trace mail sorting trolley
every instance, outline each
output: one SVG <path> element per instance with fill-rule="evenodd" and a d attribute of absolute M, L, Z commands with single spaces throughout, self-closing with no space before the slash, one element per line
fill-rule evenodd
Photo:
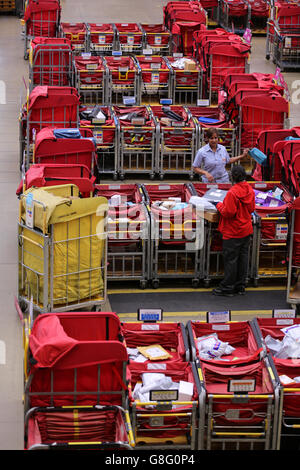
<path fill-rule="evenodd" d="M 36 37 L 30 41 L 29 60 L 29 74 L 30 92 L 36 85 L 59 86 L 72 86 L 73 82 L 73 55 L 70 40 L 63 38 L 54 38 Z"/>
<path fill-rule="evenodd" d="M 90 129 L 58 129 L 45 127 L 39 131 L 36 135 L 34 150 L 32 159 L 32 163 L 45 164 L 50 163 L 71 164 L 81 164 L 86 166 L 93 175 L 95 173 L 96 145 L 92 133 Z"/>
<path fill-rule="evenodd" d="M 294 198 L 288 189 L 282 184 L 278 182 L 249 182 L 255 191 L 255 213 L 257 214 L 256 237 L 256 244 L 254 250 L 256 254 L 256 258 L 253 267 L 253 271 L 251 276 L 255 285 L 257 285 L 260 279 L 275 278 L 287 278 L 287 267 L 288 217 L 288 212 Z"/>
<path fill-rule="evenodd" d="M 299 450 L 299 427 L 300 415 L 299 411 L 300 389 L 298 379 L 300 372 L 300 367 L 299 360 L 296 356 L 297 345 L 296 341 L 300 329 L 299 318 L 293 318 L 288 315 L 288 310 L 278 313 L 274 316 L 275 309 L 272 318 L 264 318 L 256 317 L 254 320 L 257 327 L 258 341 L 264 349 L 265 354 L 271 354 L 279 378 L 281 395 L 277 445 L 277 449 L 286 450 Z"/>
<path fill-rule="evenodd" d="M 221 235 L 218 229 L 218 225 L 219 217 L 216 211 L 205 210 L 203 215 L 204 219 L 204 236 L 203 275 L 204 286 L 209 287 L 212 280 L 217 280 L 223 278 L 224 272 L 222 241 Z M 210 200 L 219 200 L 220 195 L 223 194 L 223 198 L 232 185 L 229 183 L 218 184 L 198 183 L 190 183 L 190 190 L 192 194 L 199 197 L 203 197 L 206 192 L 210 190 L 212 192 Z M 255 236 L 256 234 L 255 227 L 257 223 L 257 218 L 254 213 L 252 216 L 253 230 L 253 234 L 251 237 L 249 249 L 247 282 L 250 281 L 253 269 L 254 257 L 253 252 L 255 245 Z"/>
<path fill-rule="evenodd" d="M 223 115 L 220 107 L 216 106 L 188 106 L 189 111 L 196 123 L 197 133 L 197 150 L 209 142 L 208 141 L 206 134 L 208 128 L 216 128 L 218 133 L 219 143 L 225 147 L 231 158 L 237 155 L 237 141 L 236 130 L 230 121 Z"/>
<path fill-rule="evenodd" d="M 36 311 L 42 313 L 91 307 L 99 310 L 106 300 L 106 272 L 107 238 L 106 227 L 107 205 L 106 199 L 92 198 L 80 198 L 75 186 L 71 185 L 58 185 L 41 188 L 31 188 L 24 192 L 20 199 L 20 211 L 18 227 L 18 265 L 19 269 L 18 286 L 18 298 L 27 305 L 31 304 Z"/>
<path fill-rule="evenodd" d="M 192 165 L 197 148 L 196 147 L 197 143 L 196 139 L 197 135 L 197 131 L 195 123 L 187 108 L 179 105 L 154 105 L 150 107 L 158 123 L 158 130 L 157 159 L 157 169 L 160 179 L 163 179 L 165 174 L 176 175 L 186 175 L 193 179 L 193 172 Z"/>
<path fill-rule="evenodd" d="M 113 23 L 116 31 L 116 38 L 117 50 L 119 50 L 123 53 L 128 54 L 133 54 L 135 55 L 142 54 L 143 48 L 143 35 L 144 37 L 143 31 L 139 23 Z"/>
<path fill-rule="evenodd" d="M 113 24 L 109 23 L 87 23 L 88 31 L 88 45 L 89 43 L 88 51 L 93 55 L 111 55 L 113 50 L 117 50 L 117 39 L 116 30 Z"/>
<path fill-rule="evenodd" d="M 219 3 L 219 25 L 223 28 L 228 31 L 232 31 L 232 30 L 238 34 L 244 33 L 246 29 L 250 27 L 251 11 L 251 7 L 249 3 L 245 0 L 236 0 L 232 1 L 228 0 L 221 0 Z"/>
<path fill-rule="evenodd" d="M 290 210 L 289 232 L 288 255 L 287 289 L 287 294 L 286 299 L 289 304 L 299 313 L 300 309 L 299 304 L 300 304 L 299 281 L 300 255 L 299 257 L 300 249 L 300 222 L 299 213 L 300 203 L 298 196 L 291 205 Z"/>
<path fill-rule="evenodd" d="M 107 265 L 107 278 L 109 282 L 122 280 L 131 281 L 139 281 L 140 287 L 145 288 L 150 277 L 150 221 L 148 212 L 144 203 L 144 196 L 140 184 L 100 184 L 95 186 L 95 196 L 99 196 L 107 198 L 109 206 L 108 211 L 108 242 Z"/>
<path fill-rule="evenodd" d="M 77 90 L 72 87 L 67 87 L 37 86 L 28 94 L 25 104 L 22 103 L 19 119 L 20 129 L 19 135 L 20 145 L 20 168 L 24 167 L 25 171 L 27 170 L 31 161 L 34 148 L 35 136 L 42 128 L 51 126 L 61 128 L 77 128 L 79 115 L 79 96 Z"/>
<path fill-rule="evenodd" d="M 81 106 L 79 114 L 81 128 L 86 129 L 90 129 L 96 142 L 97 156 L 97 181 L 104 174 L 110 175 L 117 180 L 119 168 L 118 169 L 119 156 L 118 123 L 114 113 L 110 106 L 86 106 Z"/>
<path fill-rule="evenodd" d="M 272 4 L 267 25 L 266 52 L 266 58 L 268 59 L 272 58 L 273 62 L 283 70 L 286 68 L 299 68 L 299 41 L 300 19 L 300 8 L 298 2 L 283 2 L 277 1 Z"/>
<path fill-rule="evenodd" d="M 108 104 L 123 104 L 124 97 L 134 99 L 136 104 L 139 104 L 140 71 L 140 70 L 133 56 L 127 56 L 113 55 L 111 56 L 105 56 L 105 59 L 108 70 L 108 89 L 107 100 Z"/>
<path fill-rule="evenodd" d="M 74 84 L 80 95 L 81 104 L 93 105 L 98 105 L 100 104 L 105 105 L 107 102 L 107 87 L 108 75 L 106 65 L 104 59 L 100 56 L 90 56 L 89 57 L 75 56 L 73 64 L 74 70 Z"/>
<path fill-rule="evenodd" d="M 140 26 L 143 32 L 143 49 L 150 49 L 154 55 L 170 55 L 172 47 L 172 35 L 168 28 L 163 24 L 151 24 L 141 23 Z"/>
<path fill-rule="evenodd" d="M 119 178 L 122 179 L 128 174 L 144 174 L 148 176 L 152 179 L 157 171 L 156 163 L 157 151 L 157 121 L 152 112 L 152 108 L 146 105 L 134 106 L 113 106 L 112 108 L 116 116 L 118 129 L 118 139 L 119 157 L 118 166 Z"/>
<path fill-rule="evenodd" d="M 145 193 L 147 205 L 151 218 L 151 275 L 152 285 L 155 289 L 159 286 L 160 280 L 167 279 L 190 279 L 192 283 L 193 287 L 197 287 L 202 276 L 203 257 L 203 220 L 189 201 L 191 196 L 188 186 L 185 184 L 143 184 L 143 189 Z"/>
<path fill-rule="evenodd" d="M 172 100 L 173 104 L 187 105 L 196 104 L 198 100 L 202 97 L 202 71 L 197 62 L 189 58 L 181 57 L 177 57 L 176 54 L 173 56 L 167 56 L 167 59 L 173 71 Z"/>
<path fill-rule="evenodd" d="M 238 365 L 260 359 L 263 354 L 263 348 L 257 345 L 256 332 L 252 321 L 240 321 L 236 322 L 226 319 L 222 319 L 222 313 L 224 317 L 227 312 L 207 312 L 207 321 L 199 321 L 189 320 L 187 324 L 187 329 L 191 350 L 192 360 L 195 361 L 204 359 L 210 361 L 214 364 L 219 365 L 226 363 L 232 365 L 236 364 Z M 221 319 L 217 321 L 213 319 L 219 316 Z"/>
<path fill-rule="evenodd" d="M 28 373 L 25 383 L 25 447 L 30 450 L 51 449 L 129 449 L 134 445 L 129 414 L 125 407 L 127 398 L 126 385 L 126 369 L 127 355 L 125 347 L 120 340 L 118 316 L 111 312 L 98 314 L 87 312 L 60 313 L 39 315 L 33 323 L 28 340 Z"/>
<path fill-rule="evenodd" d="M 34 0 L 28 0 L 25 4 L 23 21 L 24 25 L 24 34 L 25 38 L 24 49 L 24 59 L 27 60 L 29 55 L 29 41 L 35 37 L 51 37 L 53 38 L 58 36 L 61 13 L 61 6 L 59 0 L 40 1 Z"/>
<path fill-rule="evenodd" d="M 77 23 L 61 22 L 60 24 L 59 33 L 60 37 L 64 37 L 70 41 L 73 54 L 73 56 L 88 52 L 89 45 L 88 42 L 88 29 L 87 24 L 83 22 Z"/>
<path fill-rule="evenodd" d="M 144 103 L 149 100 L 150 102 L 158 102 L 163 98 L 171 99 L 172 97 L 173 73 L 172 68 L 164 56 L 150 55 L 146 55 L 136 56 L 137 63 L 140 69 L 140 85 L 139 89 L 140 91 L 139 102 Z"/>
<path fill-rule="evenodd" d="M 201 384 L 199 412 L 199 431 L 198 450 L 276 450 L 280 395 L 278 378 L 275 370 L 272 366 L 271 358 L 263 357 L 262 359 L 239 365 L 233 365 L 232 362 L 221 365 L 215 365 L 213 361 L 198 361 L 198 372 Z"/>
<path fill-rule="evenodd" d="M 139 364 L 128 363 L 128 381 L 130 410 L 134 439 L 137 449 L 173 449 L 175 445 L 179 450 L 186 449 L 195 450 L 197 445 L 198 407 L 199 381 L 194 363 L 186 362 L 166 362 L 162 360 L 154 360 Z M 158 381 L 160 385 L 160 390 L 156 389 Z"/>
<path fill-rule="evenodd" d="M 145 348 L 157 345 L 164 349 L 164 353 L 168 356 L 164 361 L 169 362 L 190 362 L 190 350 L 185 325 L 181 322 L 176 323 L 172 322 L 150 321 L 139 321 L 135 322 L 121 322 L 121 329 L 127 349 L 129 357 L 129 363 L 151 363 L 151 361 L 139 351 L 145 352 Z M 144 310 L 139 308 L 139 311 Z"/>
<path fill-rule="evenodd" d="M 95 177 L 87 166 L 83 164 L 57 164 L 48 163 L 44 164 L 32 164 L 23 177 L 15 193 L 19 196 L 27 189 L 33 187 L 40 187 L 67 184 L 75 184 L 78 188 L 83 198 L 84 197 L 91 197 L 94 192 Z"/>

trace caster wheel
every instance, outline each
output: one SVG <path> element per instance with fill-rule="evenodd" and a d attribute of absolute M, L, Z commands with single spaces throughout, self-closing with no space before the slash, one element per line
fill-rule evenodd
<path fill-rule="evenodd" d="M 210 281 L 208 280 L 204 280 L 204 286 L 205 288 L 209 288 L 210 286 Z"/>
<path fill-rule="evenodd" d="M 29 56 L 28 52 L 27 54 L 26 52 L 24 55 L 24 60 L 28 60 Z"/>
<path fill-rule="evenodd" d="M 270 59 L 270 55 L 268 53 L 266 56 L 266 60 L 269 60 Z"/>
<path fill-rule="evenodd" d="M 194 179 L 194 175 L 190 175 L 189 178 L 190 181 L 193 181 Z"/>
<path fill-rule="evenodd" d="M 114 174 L 113 176 L 113 180 L 116 181 L 118 179 L 118 175 Z"/>
<path fill-rule="evenodd" d="M 254 279 L 253 281 L 253 285 L 254 287 L 258 287 L 258 279 Z"/>
<path fill-rule="evenodd" d="M 159 280 L 155 279 L 157 280 L 153 280 L 152 282 L 152 286 L 155 290 L 156 289 L 159 287 Z"/>
<path fill-rule="evenodd" d="M 119 177 L 122 182 L 125 178 L 125 176 L 124 175 L 120 175 L 120 177 Z"/>
<path fill-rule="evenodd" d="M 145 280 L 141 281 L 140 282 L 140 288 L 144 290 L 147 286 L 147 281 L 143 281 Z"/>
<path fill-rule="evenodd" d="M 193 279 L 192 282 L 192 287 L 195 288 L 199 287 L 199 280 L 197 279 Z"/>
<path fill-rule="evenodd" d="M 150 174 L 149 178 L 150 176 L 150 180 L 153 180 L 154 178 L 154 174 Z"/>

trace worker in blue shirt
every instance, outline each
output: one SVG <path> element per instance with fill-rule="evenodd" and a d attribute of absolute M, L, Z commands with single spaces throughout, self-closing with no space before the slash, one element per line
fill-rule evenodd
<path fill-rule="evenodd" d="M 207 144 L 197 151 L 193 164 L 193 168 L 194 172 L 202 176 L 202 183 L 229 183 L 230 181 L 228 173 L 226 170 L 226 165 L 238 161 L 242 158 L 247 156 L 249 149 L 245 149 L 241 155 L 234 157 L 230 157 L 225 147 L 219 143 L 219 138 L 217 128 L 211 128 L 206 131 L 206 135 L 208 139 L 208 144 Z"/>

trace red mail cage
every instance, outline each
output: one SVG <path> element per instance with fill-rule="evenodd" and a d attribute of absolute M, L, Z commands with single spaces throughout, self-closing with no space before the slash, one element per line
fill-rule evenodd
<path fill-rule="evenodd" d="M 200 416 L 198 450 L 276 450 L 279 407 L 279 387 L 275 375 L 275 371 L 271 368 L 272 364 L 268 356 L 259 360 L 242 365 L 215 365 L 205 361 L 198 362 L 198 372 L 202 388 L 200 395 L 199 416 Z"/>
<path fill-rule="evenodd" d="M 128 96 L 135 98 L 135 103 L 139 105 L 139 84 L 140 79 L 139 70 L 135 58 L 130 56 L 120 56 L 106 56 L 105 59 L 108 70 L 108 88 L 107 100 L 108 104 L 123 104 L 123 98 Z"/>
<path fill-rule="evenodd" d="M 254 327 L 251 321 L 229 322 L 219 322 L 213 323 L 190 320 L 187 325 L 187 329 L 191 348 L 193 361 L 200 360 L 206 360 L 215 365 L 240 365 L 258 360 L 262 354 L 262 348 L 258 347 L 256 340 Z"/>
<path fill-rule="evenodd" d="M 149 252 L 150 250 L 150 223 L 149 216 L 144 203 L 144 196 L 140 184 L 100 184 L 95 187 L 95 196 L 101 196 L 107 198 L 109 206 L 108 213 L 108 250 L 107 257 L 108 261 L 107 272 L 107 277 L 109 281 L 130 280 L 139 281 L 141 288 L 145 288 L 149 280 L 150 274 Z"/>
<path fill-rule="evenodd" d="M 29 0 L 25 5 L 24 15 L 23 20 L 25 25 L 25 29 L 24 33 L 25 37 L 24 54 L 24 59 L 28 59 L 29 54 L 28 49 L 30 40 L 35 37 L 57 37 L 59 28 L 61 12 L 60 0 L 44 0 L 40 1 L 36 0 Z"/>
<path fill-rule="evenodd" d="M 132 364 L 140 363 L 141 359 L 141 353 L 135 352 L 141 347 L 149 347 L 153 345 L 158 345 L 162 347 L 166 353 L 167 358 L 163 361 L 168 363 L 179 362 L 189 362 L 190 356 L 189 345 L 185 327 L 183 323 L 174 323 L 170 322 L 166 323 L 153 323 L 149 324 L 146 322 L 122 322 L 121 327 L 122 332 L 129 356 L 129 363 Z M 147 365 L 152 363 L 150 359 L 143 355 L 143 364 Z"/>
<path fill-rule="evenodd" d="M 119 161 L 118 165 L 120 178 L 123 179 L 125 175 L 129 173 L 139 174 L 147 174 L 152 179 L 156 171 L 157 130 L 157 122 L 152 112 L 152 108 L 146 105 L 139 106 L 113 106 L 113 110 L 116 116 L 118 122 L 119 150 Z"/>
<path fill-rule="evenodd" d="M 44 128 L 36 134 L 36 138 L 33 157 L 33 163 L 43 164 L 54 163 L 60 163 L 72 165 L 81 164 L 86 166 L 93 175 L 94 171 L 96 156 L 96 144 L 90 130 Z"/>
<path fill-rule="evenodd" d="M 166 363 L 162 361 L 156 361 L 155 364 L 128 365 L 128 375 L 130 395 L 130 408 L 136 446 L 140 446 L 145 449 L 150 448 L 172 448 L 175 444 L 177 448 L 195 450 L 197 443 L 196 439 L 198 420 L 197 421 L 198 407 L 199 383 L 196 373 L 195 364 L 182 362 Z M 164 381 L 174 389 L 155 390 L 157 379 Z"/>
<path fill-rule="evenodd" d="M 197 141 L 197 131 L 196 124 L 188 110 L 185 106 L 175 105 L 166 106 L 162 105 L 154 105 L 150 107 L 158 123 L 158 131 L 157 161 L 157 171 L 161 179 L 167 174 L 183 174 L 188 175 L 192 180 L 193 176 L 193 170 L 192 165 L 196 151 Z"/>
<path fill-rule="evenodd" d="M 140 71 L 140 95 L 138 99 L 140 103 L 145 101 L 147 99 L 154 101 L 158 101 L 162 98 L 172 99 L 173 74 L 171 66 L 164 56 L 149 55 L 135 57 Z"/>
<path fill-rule="evenodd" d="M 143 49 L 143 32 L 139 23 L 114 23 L 116 30 L 118 49 L 127 54 L 130 53 L 137 54 L 141 54 Z"/>
<path fill-rule="evenodd" d="M 59 86 L 72 86 L 73 82 L 73 68 L 72 64 L 73 58 L 70 40 L 63 38 L 54 38 L 36 37 L 30 41 L 29 62 L 29 67 L 30 89 L 31 91 L 36 85 Z"/>
<path fill-rule="evenodd" d="M 22 192 L 33 186 L 40 187 L 67 184 L 73 184 L 77 186 L 82 197 L 91 197 L 94 191 L 95 176 L 91 175 L 90 169 L 86 166 L 81 164 L 34 164 L 28 169 L 18 187 L 16 193 L 18 195 L 22 194 Z"/>
<path fill-rule="evenodd" d="M 73 128 L 77 128 L 79 115 L 79 96 L 77 90 L 72 87 L 68 87 L 36 86 L 27 97 L 27 101 L 23 106 L 20 113 L 20 131 L 19 135 L 20 141 L 20 169 L 23 165 L 25 171 L 27 170 L 32 159 L 34 141 L 37 133 L 44 127 Z"/>
<path fill-rule="evenodd" d="M 27 338 L 28 352 L 25 356 L 25 398 L 26 417 L 25 422 L 25 447 L 29 449 L 81 448 L 98 448 L 102 449 L 129 448 L 134 444 L 132 437 L 131 426 L 128 412 L 120 404 L 126 402 L 126 370 L 127 352 L 121 341 L 119 318 L 114 313 L 68 312 L 70 313 L 47 314 L 37 317 Z"/>
<path fill-rule="evenodd" d="M 257 285 L 259 279 L 270 278 L 285 278 L 287 275 L 287 249 L 288 227 L 288 211 L 292 203 L 294 198 L 286 186 L 279 182 L 249 182 L 255 192 L 255 212 L 258 216 L 255 234 L 255 247 L 252 251 L 256 253 L 256 258 L 253 264 L 252 278 L 255 285 Z"/>
<path fill-rule="evenodd" d="M 117 121 L 113 111 L 110 106 L 82 106 L 79 113 L 80 117 L 80 126 L 84 129 L 90 129 L 96 142 L 97 154 L 97 180 L 103 174 L 111 174 L 115 180 L 118 175 L 118 126 Z"/>
<path fill-rule="evenodd" d="M 232 31 L 238 34 L 244 33 L 247 28 L 250 28 L 251 11 L 251 7 L 249 3 L 245 0 L 221 0 L 219 6 L 219 25 L 228 31 Z"/>
<path fill-rule="evenodd" d="M 113 50 L 117 49 L 116 31 L 114 25 L 110 23 L 88 23 L 88 37 L 89 47 L 88 51 L 93 55 L 110 55 Z"/>
<path fill-rule="evenodd" d="M 188 105 L 197 103 L 198 99 L 202 98 L 202 71 L 199 65 L 196 61 L 182 57 L 182 58 L 172 56 L 168 56 L 167 59 L 172 68 L 173 74 L 172 97 L 172 103 L 175 104 Z"/>
<path fill-rule="evenodd" d="M 83 22 L 78 23 L 60 22 L 60 36 L 69 40 L 71 45 L 72 50 L 74 55 L 78 55 L 84 52 L 88 52 L 88 31 L 87 24 Z"/>
<path fill-rule="evenodd" d="M 197 212 L 190 202 L 191 194 L 188 184 L 168 184 L 144 184 L 143 189 L 151 218 L 151 272 L 152 284 L 155 289 L 159 286 L 160 280 L 167 279 L 190 279 L 194 287 L 199 286 L 199 281 L 202 276 L 203 254 L 203 219 L 197 216 Z"/>
<path fill-rule="evenodd" d="M 84 104 L 98 104 L 100 103 L 104 105 L 107 103 L 107 70 L 104 58 L 100 56 L 92 56 L 88 57 L 76 56 L 74 59 L 74 83 L 80 95 L 81 103 Z"/>
<path fill-rule="evenodd" d="M 264 348 L 266 353 L 271 353 L 281 386 L 281 398 L 280 419 L 278 429 L 278 440 L 277 449 L 286 450 L 293 447 L 293 441 L 298 440 L 299 436 L 299 424 L 300 416 L 299 411 L 300 389 L 297 379 L 300 373 L 300 368 L 299 359 L 291 357 L 291 348 L 289 353 L 288 346 L 288 342 L 286 338 L 293 338 L 293 331 L 299 331 L 299 318 L 278 317 L 264 318 L 257 317 L 254 321 L 256 322 L 258 340 Z M 274 349 L 276 343 L 278 350 Z M 283 348 L 285 343 L 286 349 Z"/>
<path fill-rule="evenodd" d="M 163 24 L 151 24 L 141 23 L 140 25 L 143 32 L 143 49 L 151 49 L 154 55 L 168 55 L 171 53 L 172 43 L 172 35 L 168 28 Z"/>

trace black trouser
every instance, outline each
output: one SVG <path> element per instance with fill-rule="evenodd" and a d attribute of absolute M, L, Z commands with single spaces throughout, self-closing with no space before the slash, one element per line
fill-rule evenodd
<path fill-rule="evenodd" d="M 250 235 L 243 238 L 234 238 L 223 240 L 223 248 L 224 270 L 224 277 L 220 284 L 220 288 L 225 291 L 234 291 L 245 287 L 248 269 L 248 255 L 249 251 Z"/>

